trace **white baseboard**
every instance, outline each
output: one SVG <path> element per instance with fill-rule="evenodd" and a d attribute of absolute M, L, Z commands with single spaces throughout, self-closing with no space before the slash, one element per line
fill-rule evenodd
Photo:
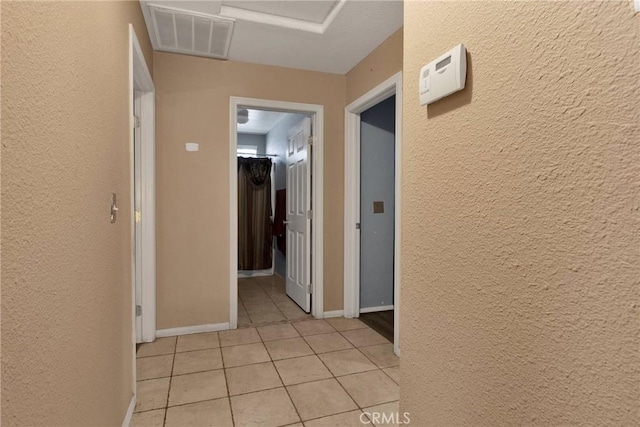
<path fill-rule="evenodd" d="M 382 306 L 372 307 L 362 308 L 360 309 L 360 313 L 365 313 L 383 311 L 393 310 L 394 309 L 394 305 L 388 305 L 386 306 Z"/>
<path fill-rule="evenodd" d="M 156 338 L 191 334 L 216 331 L 229 330 L 230 328 L 230 322 L 224 322 L 226 323 L 208 324 L 191 326 L 156 330 Z"/>
<path fill-rule="evenodd" d="M 136 394 L 134 393 L 132 397 L 128 408 L 124 419 L 122 423 L 122 427 L 129 427 L 129 426 L 131 422 L 134 411 L 136 404 Z"/>
<path fill-rule="evenodd" d="M 270 276 L 274 275 L 274 270 L 273 268 L 271 269 L 264 270 L 246 271 L 238 271 L 238 273 L 237 277 L 240 278 L 246 278 L 259 277 Z"/>
<path fill-rule="evenodd" d="M 324 318 L 331 318 L 340 317 L 344 317 L 344 310 L 336 310 L 332 311 L 325 311 L 323 314 Z"/>

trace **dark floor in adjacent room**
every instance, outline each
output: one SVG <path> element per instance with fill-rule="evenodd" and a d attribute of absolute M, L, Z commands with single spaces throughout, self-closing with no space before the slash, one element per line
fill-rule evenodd
<path fill-rule="evenodd" d="M 394 341 L 394 310 L 386 310 L 388 311 L 383 311 L 367 313 L 360 313 L 359 319 L 364 323 L 379 333 L 392 342 Z"/>

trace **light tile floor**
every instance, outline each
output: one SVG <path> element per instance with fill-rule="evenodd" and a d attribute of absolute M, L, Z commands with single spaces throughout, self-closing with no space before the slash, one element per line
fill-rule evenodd
<path fill-rule="evenodd" d="M 153 343 L 140 345 L 137 356 L 138 389 L 137 404 L 131 426 L 251 426 L 264 427 L 287 426 L 323 427 L 376 425 L 363 416 L 366 424 L 361 423 L 361 414 L 376 411 L 392 414 L 398 411 L 399 391 L 399 360 L 393 352 L 393 345 L 357 319 L 336 318 L 323 320 L 303 320 L 227 331 L 162 338 Z"/>
<path fill-rule="evenodd" d="M 286 295 L 286 284 L 280 276 L 269 276 L 240 279 L 238 281 L 238 327 L 253 326 L 258 326 L 308 318 L 313 317 L 306 313 Z"/>

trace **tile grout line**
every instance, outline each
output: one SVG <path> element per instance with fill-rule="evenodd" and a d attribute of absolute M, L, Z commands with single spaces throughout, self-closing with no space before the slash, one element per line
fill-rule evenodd
<path fill-rule="evenodd" d="M 321 362 L 332 376 L 335 382 L 337 382 L 340 387 L 344 390 L 347 395 L 361 412 L 364 412 L 358 403 L 353 397 L 346 389 L 343 385 L 338 379 L 338 377 L 334 374 L 320 357 L 318 353 L 317 352 L 316 354 L 314 349 L 314 353 L 316 356 Z M 368 420 L 370 418 L 365 415 L 365 416 Z M 346 412 L 344 413 L 349 412 L 351 411 L 345 411 Z M 333 415 L 328 415 L 331 416 Z"/>
<path fill-rule="evenodd" d="M 232 425 L 235 427 L 235 421 L 233 413 L 233 408 L 231 402 L 231 397 L 229 387 L 229 383 L 227 375 L 227 369 L 225 365 L 224 357 L 222 349 L 222 344 L 220 339 L 219 332 L 217 335 L 220 354 L 222 365 L 223 374 L 225 379 L 225 384 L 227 392 L 226 398 L 228 403 L 231 417 Z M 248 314 L 247 312 L 247 316 L 249 316 Z"/>
<path fill-rule="evenodd" d="M 334 376 L 337 378 L 370 371 L 389 369 L 398 367 L 398 365 L 388 366 L 380 366 L 360 350 L 370 346 L 359 347 L 355 347 L 318 353 L 312 347 L 313 354 L 309 354 L 297 356 L 287 357 L 276 359 L 272 359 L 273 362 L 303 358 L 312 355 L 317 355 L 317 356 L 341 352 L 356 350 L 371 363 L 375 368 L 364 371 L 341 375 Z M 221 350 L 227 348 L 250 345 L 260 343 L 266 346 L 267 343 L 278 341 L 285 341 L 302 338 L 308 346 L 308 342 L 303 338 L 310 336 L 322 335 L 327 333 L 307 335 L 305 336 L 299 335 L 296 337 L 280 338 L 273 340 L 264 340 L 259 331 L 257 332 L 261 340 L 260 342 L 246 343 L 222 347 L 212 347 L 175 353 L 174 355 L 190 353 L 201 351 Z M 229 369 L 260 364 L 266 362 L 254 362 L 236 366 L 224 367 L 223 361 L 223 367 L 219 368 L 205 369 L 177 374 L 173 372 L 167 376 L 161 376 L 149 378 L 139 381 L 145 381 L 164 378 L 189 375 L 225 369 Z M 221 361 L 223 360 L 221 351 Z M 170 356 L 167 354 L 161 356 Z M 152 358 L 157 356 L 148 356 Z M 272 326 L 280 326 L 278 325 L 269 325 Z M 388 376 L 385 371 L 385 376 Z"/>
<path fill-rule="evenodd" d="M 152 355 L 136 357 L 136 360 L 140 359 L 144 359 L 153 357 L 168 356 L 175 354 L 172 352 L 170 353 L 164 353 Z"/>
<path fill-rule="evenodd" d="M 172 377 L 176 377 L 189 375 L 208 372 L 218 371 L 222 369 L 232 369 L 262 364 L 267 362 L 253 362 L 245 364 L 236 366 L 230 366 L 226 368 L 222 368 L 206 369 L 202 370 L 171 375 Z M 355 349 L 351 349 L 339 350 L 330 352 L 322 353 L 316 353 L 277 359 L 273 359 L 273 362 L 287 361 L 297 359 L 303 358 L 311 356 L 316 355 L 318 356 L 337 352 L 350 351 Z M 169 376 L 160 376 L 146 379 L 140 381 L 147 381 L 156 379 L 169 378 Z M 376 370 L 389 369 L 387 368 L 380 368 L 374 364 L 374 368 L 363 372 L 368 372 Z M 338 375 L 336 378 L 350 375 L 354 374 L 345 374 L 343 375 Z M 361 373 L 360 371 L 355 373 Z"/>
<path fill-rule="evenodd" d="M 261 284 L 257 281 L 255 281 L 259 284 L 257 285 L 261 290 L 267 297 L 269 301 L 273 303 L 277 310 L 280 311 L 279 308 L 275 302 L 271 297 L 264 289 Z M 243 305 L 251 322 L 249 326 L 254 325 L 259 325 L 259 322 L 254 322 L 251 318 L 249 314 L 248 310 L 246 310 L 246 303 L 245 305 L 243 301 Z M 287 320 L 286 315 L 285 317 L 284 313 L 280 312 L 280 314 L 283 316 L 283 320 Z M 256 327 L 258 326 L 253 326 Z"/>
<path fill-rule="evenodd" d="M 221 347 L 217 346 L 219 347 L 206 347 L 197 349 L 181 351 L 180 352 L 176 352 L 176 354 L 180 354 L 191 353 L 202 351 L 208 351 L 212 350 L 221 349 Z"/>
<path fill-rule="evenodd" d="M 347 395 L 361 412 L 364 412 L 360 406 L 350 393 L 346 389 L 334 374 L 320 357 L 319 355 L 324 353 L 318 353 L 307 341 L 303 335 L 302 337 L 303 339 L 311 349 L 316 357 L 322 364 L 329 373 L 334 381 L 337 382 L 340 387 L 344 390 Z M 339 333 L 341 337 L 343 335 L 338 331 L 331 325 L 325 321 L 334 331 Z M 323 418 L 335 415 L 339 415 L 341 413 L 338 413 L 316 418 L 317 419 Z M 353 345 L 347 338 L 343 336 L 344 339 L 348 341 L 352 345 Z M 322 335 L 324 334 L 314 334 L 312 335 L 308 335 L 306 336 Z M 353 410 L 349 411 L 342 412 L 345 413 L 354 411 Z M 365 415 L 368 420 L 370 418 Z M 317 381 L 325 381 L 326 379 L 322 380 Z M 310 421 L 309 419 L 305 421 Z M 328 334 L 333 332 L 329 332 Z M 377 367 L 378 366 L 374 364 Z"/>
<path fill-rule="evenodd" d="M 303 339 L 316 355 L 334 352 L 334 351 L 338 351 L 347 350 L 355 348 L 351 342 L 344 337 L 342 338 L 345 339 L 351 346 L 351 348 L 336 349 L 319 353 L 314 349 L 305 337 L 303 335 Z M 316 334 L 308 335 L 306 337 L 316 336 L 323 335 L 327 335 L 335 333 L 339 333 L 339 331 L 335 331 L 333 332 Z"/>
<path fill-rule="evenodd" d="M 367 371 L 353 373 L 339 376 L 339 377 L 334 374 L 325 363 L 320 356 L 320 354 L 326 354 L 330 352 L 322 353 L 318 353 L 312 348 L 316 356 L 321 362 L 336 381 L 355 404 L 363 413 L 365 408 L 360 406 L 360 405 L 350 393 L 346 389 L 342 383 L 337 379 L 340 377 L 344 377 L 359 374 L 366 372 L 372 372 L 377 370 L 382 372 L 386 376 L 390 378 L 393 383 L 396 382 L 391 378 L 372 360 L 367 357 L 358 347 L 339 331 L 334 328 L 339 334 L 353 346 L 353 349 L 355 349 L 374 365 L 375 369 Z M 344 351 L 352 349 L 346 349 L 342 350 L 336 350 L 339 351 Z M 389 403 L 394 401 L 387 402 L 379 403 L 384 404 Z M 365 417 L 369 418 L 365 413 Z M 315 335 L 321 335 L 320 333 Z M 344 412 L 350 412 L 349 410 Z M 373 329 L 369 327 L 369 329 Z M 332 325 L 329 326 L 333 327 Z"/>
<path fill-rule="evenodd" d="M 278 376 L 279 379 L 295 411 L 297 416 L 300 423 L 303 423 L 303 420 L 300 414 L 298 409 L 295 404 L 280 374 L 269 351 L 268 350 L 264 340 L 262 338 L 256 328 L 256 332 L 260 338 L 261 342 L 267 353 L 271 363 Z M 292 423 L 295 424 L 297 423 Z"/>
<path fill-rule="evenodd" d="M 288 319 L 286 315 L 282 311 L 278 305 L 275 300 L 273 300 L 270 294 L 265 291 L 266 294 L 269 299 L 276 307 L 276 308 L 280 314 L 281 314 L 284 319 Z M 286 293 L 286 282 L 285 284 L 285 295 Z M 262 286 L 261 287 L 262 289 Z M 263 290 L 264 292 L 264 289 Z"/>
<path fill-rule="evenodd" d="M 190 353 L 201 351 L 208 351 L 222 348 L 220 347 L 205 347 L 203 348 L 199 348 L 190 350 L 186 350 L 178 352 L 172 353 L 167 353 L 163 354 L 153 355 L 139 357 L 136 359 L 143 359 L 147 358 L 163 356 L 167 356 L 175 354 L 179 354 Z M 214 331 L 210 332 L 205 332 L 201 334 L 217 333 L 217 331 Z M 199 335 L 199 333 L 198 332 L 198 334 L 194 334 L 184 335 L 187 336 Z"/>
<path fill-rule="evenodd" d="M 267 295 L 272 302 L 280 312 L 284 318 L 284 319 L 289 321 L 290 322 L 307 319 L 309 314 L 305 312 L 299 306 L 298 308 L 305 316 L 295 319 L 290 319 L 278 305 L 278 303 L 272 298 L 271 294 L 267 293 Z M 290 298 L 286 293 L 286 280 L 283 284 L 285 285 L 285 292 L 284 294 L 289 298 Z"/>
<path fill-rule="evenodd" d="M 166 376 L 160 376 L 138 381 L 141 382 L 172 377 L 177 377 L 203 373 L 216 371 L 233 369 L 262 364 L 268 362 L 253 362 L 246 364 L 224 368 L 207 369 L 177 374 L 173 374 Z M 278 362 L 304 358 L 311 356 L 318 356 L 318 359 L 322 355 L 333 353 L 357 350 L 355 347 L 350 349 L 339 350 L 322 353 L 316 353 L 277 359 L 272 359 L 273 363 Z M 355 372 L 336 376 L 332 373 L 336 378 L 339 378 L 372 371 L 381 370 L 384 374 L 384 369 L 389 369 L 399 367 L 397 366 L 387 367 L 381 368 L 372 362 L 375 368 L 363 371 Z M 313 380 L 300 383 L 292 384 L 293 385 L 303 384 L 307 382 L 313 382 L 318 380 Z M 240 393 L 235 395 L 247 394 L 245 393 Z M 390 377 L 391 381 L 396 382 Z M 385 373 L 386 377 L 390 375 Z M 214 399 L 205 399 L 208 400 L 216 400 Z M 175 407 L 179 405 L 171 405 Z M 139 411 L 143 413 L 147 411 Z"/>
<path fill-rule="evenodd" d="M 177 337 L 175 343 L 173 357 L 171 371 L 171 375 L 169 378 L 169 384 L 167 392 L 167 397 L 166 401 L 164 417 L 163 426 L 166 426 L 167 418 L 171 388 L 173 373 L 175 362 L 175 357 L 179 338 Z"/>
<path fill-rule="evenodd" d="M 354 346 L 365 358 L 375 365 L 377 369 L 381 371 L 386 376 L 394 383 L 396 383 L 400 388 L 400 384 L 395 381 L 391 376 L 384 371 L 384 369 L 394 368 L 395 367 L 399 367 L 399 365 L 395 365 L 390 367 L 385 368 L 381 367 L 374 361 L 363 352 L 362 352 L 361 348 L 371 347 L 381 345 L 385 345 L 388 343 L 384 343 L 380 344 L 376 344 L 365 346 L 358 347 Z M 348 341 L 353 345 L 348 339 L 341 332 L 343 331 L 338 331 Z M 366 327 L 373 330 L 374 329 L 367 325 Z M 363 327 L 358 329 L 364 329 Z M 392 345 L 394 343 L 389 343 Z M 374 330 L 374 332 L 378 332 Z M 357 329 L 352 329 L 355 330 Z"/>
<path fill-rule="evenodd" d="M 350 374 L 339 376 L 344 377 L 359 374 L 366 372 L 372 372 L 376 370 L 381 371 L 383 375 L 387 377 L 400 388 L 400 385 L 393 380 L 384 370 L 382 367 L 381 367 L 360 350 L 361 347 L 356 347 L 354 344 L 354 348 L 375 366 L 377 368 L 369 371 L 358 372 Z M 349 395 L 359 408 L 364 411 L 365 408 L 360 407 L 360 405 Z M 341 386 L 343 384 L 337 378 L 336 379 Z M 389 403 L 393 401 L 385 402 L 381 403 L 379 405 Z M 353 343 L 347 339 L 349 338 L 342 336 L 353 345 Z M 372 347 L 370 346 L 362 346 L 365 347 Z M 372 346 L 378 345 L 377 343 Z M 345 389 L 345 392 L 349 393 Z M 344 390 L 344 385 L 343 388 Z"/>
<path fill-rule="evenodd" d="M 254 323 L 253 322 L 246 308 L 246 306 L 245 302 L 244 302 L 242 297 L 238 294 L 238 299 L 242 305 L 243 308 L 246 314 L 250 321 L 250 324 Z"/>
<path fill-rule="evenodd" d="M 386 372 L 385 373 L 385 369 L 399 368 L 399 365 L 396 366 L 388 368 L 383 368 L 381 369 L 385 375 L 386 375 L 395 383 L 400 387 L 400 383 L 398 382 L 393 378 Z"/>
<path fill-rule="evenodd" d="M 273 304 L 280 313 L 284 319 L 270 322 L 254 322 L 251 318 L 243 300 L 243 304 L 248 317 L 252 322 L 248 325 L 243 325 L 243 327 L 250 327 L 269 326 L 273 324 L 283 324 L 290 323 L 294 321 L 308 320 L 314 319 L 298 307 L 302 314 L 303 312 L 303 317 L 290 319 L 278 305 L 276 301 L 272 297 L 272 295 L 265 290 L 263 286 L 257 278 L 255 278 L 258 287 L 262 293 L 266 295 L 269 301 Z M 286 282 L 283 281 L 282 284 L 285 288 L 285 291 L 284 295 L 286 295 Z M 280 281 L 285 279 L 279 278 Z"/>

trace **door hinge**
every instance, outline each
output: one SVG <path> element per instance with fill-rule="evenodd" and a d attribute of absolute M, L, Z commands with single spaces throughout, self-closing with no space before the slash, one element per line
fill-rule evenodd
<path fill-rule="evenodd" d="M 359 230 L 361 229 L 361 224 L 362 223 L 358 222 L 356 224 L 356 229 Z"/>
<path fill-rule="evenodd" d="M 135 221 L 136 223 L 140 223 L 141 221 L 141 212 L 137 210 L 135 212 Z"/>
<path fill-rule="evenodd" d="M 133 117 L 134 127 L 135 128 L 139 128 L 140 126 L 140 120 L 139 116 L 134 115 Z"/>
<path fill-rule="evenodd" d="M 312 210 L 308 210 L 307 213 L 307 218 L 308 220 L 312 220 L 313 218 L 313 212 Z"/>
<path fill-rule="evenodd" d="M 314 138 L 313 136 L 309 136 L 308 139 L 308 145 L 312 146 L 314 142 Z"/>
<path fill-rule="evenodd" d="M 135 312 L 136 314 L 136 318 L 137 317 L 141 316 L 142 312 L 142 308 L 141 305 L 136 305 Z"/>
<path fill-rule="evenodd" d="M 312 294 L 313 292 L 313 284 L 311 283 L 310 282 L 307 286 L 307 292 L 308 294 Z"/>

